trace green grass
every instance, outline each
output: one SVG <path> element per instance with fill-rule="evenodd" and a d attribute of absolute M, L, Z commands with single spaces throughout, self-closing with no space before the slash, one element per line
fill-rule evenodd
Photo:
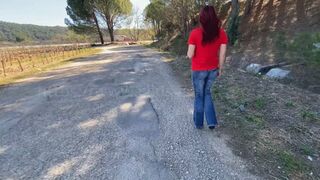
<path fill-rule="evenodd" d="M 262 127 L 265 123 L 265 119 L 264 121 L 263 117 L 256 115 L 249 115 L 247 116 L 246 117 L 246 121 L 258 126 L 258 127 Z"/>
<path fill-rule="evenodd" d="M 170 45 L 169 46 L 171 47 L 169 47 L 171 51 L 172 52 L 177 55 L 185 55 L 187 52 L 187 39 L 181 36 L 177 36 L 174 40 L 173 39 Z"/>
<path fill-rule="evenodd" d="M 288 108 L 292 108 L 296 106 L 295 105 L 293 102 L 286 102 L 285 106 Z"/>
<path fill-rule="evenodd" d="M 276 46 L 278 50 L 277 54 L 278 58 L 285 59 L 286 59 L 294 63 L 305 63 L 308 65 L 313 66 L 320 67 L 320 49 L 317 49 L 314 45 L 314 43 L 319 43 L 320 41 L 320 32 L 316 32 L 312 33 L 306 32 L 301 33 L 292 38 L 288 38 L 285 33 L 281 32 L 283 33 L 276 33 L 274 36 Z"/>
<path fill-rule="evenodd" d="M 310 111 L 305 110 L 301 112 L 301 115 L 304 120 L 311 122 L 320 122 L 320 120 L 316 115 L 316 114 Z"/>
<path fill-rule="evenodd" d="M 288 175 L 293 174 L 297 174 L 305 172 L 308 168 L 306 164 L 305 164 L 294 156 L 291 152 L 281 150 L 281 151 L 278 152 L 278 157 L 279 155 L 280 162 L 282 166 Z"/>
<path fill-rule="evenodd" d="M 261 110 L 265 108 L 267 104 L 266 100 L 263 98 L 258 98 L 254 101 L 254 105 L 256 109 Z"/>
<path fill-rule="evenodd" d="M 311 148 L 309 147 L 311 146 L 304 145 L 300 147 L 300 150 L 302 154 L 307 156 L 311 156 L 315 153 L 313 149 Z"/>
<path fill-rule="evenodd" d="M 170 52 L 173 55 L 186 55 L 188 46 L 187 45 L 187 39 L 180 35 L 171 40 L 169 40 L 166 38 L 160 40 L 152 43 L 150 44 L 145 45 L 145 47 L 152 48 L 156 48 L 160 51 Z"/>

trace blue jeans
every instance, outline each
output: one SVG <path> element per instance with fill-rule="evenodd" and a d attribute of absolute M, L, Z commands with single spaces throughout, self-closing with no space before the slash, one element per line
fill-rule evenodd
<path fill-rule="evenodd" d="M 196 128 L 201 128 L 203 127 L 204 115 L 205 114 L 206 119 L 208 127 L 212 126 L 216 126 L 217 124 L 216 112 L 215 112 L 213 100 L 211 94 L 211 88 L 215 79 L 216 79 L 218 75 L 218 71 L 216 68 L 215 70 L 205 71 L 193 71 L 192 73 L 192 77 L 195 94 L 194 111 L 194 121 Z"/>

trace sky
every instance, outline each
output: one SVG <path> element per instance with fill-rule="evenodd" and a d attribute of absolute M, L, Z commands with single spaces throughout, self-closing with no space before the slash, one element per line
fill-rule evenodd
<path fill-rule="evenodd" d="M 65 9 L 67 5 L 66 0 L 9 0 L 7 1 L 1 2 L 0 11 L 0 21 L 12 22 L 16 23 L 25 24 L 30 24 L 50 26 L 65 26 L 64 19 L 68 17 Z M 146 7 L 150 0 L 131 0 L 133 7 L 137 8 L 141 11 Z"/>

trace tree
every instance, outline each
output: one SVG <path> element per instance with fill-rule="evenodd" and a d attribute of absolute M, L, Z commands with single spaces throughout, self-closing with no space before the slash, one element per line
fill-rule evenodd
<path fill-rule="evenodd" d="M 164 1 L 160 0 L 152 0 L 150 4 L 146 7 L 144 11 L 146 20 L 147 21 L 151 22 L 152 25 L 156 35 L 157 39 L 159 39 L 160 35 L 161 35 L 162 23 L 164 20 L 165 5 Z"/>
<path fill-rule="evenodd" d="M 205 0 L 150 0 L 150 4 L 145 8 L 145 19 L 152 24 L 158 39 L 165 38 L 172 39 L 172 37 L 176 37 L 177 35 L 181 35 L 186 39 L 192 27 L 198 23 L 199 13 L 200 9 L 205 6 Z M 238 32 L 232 30 L 237 30 L 239 19 L 239 2 L 232 0 L 233 6 L 231 16 L 229 16 L 228 24 L 231 28 L 229 32 L 231 33 L 235 40 Z M 230 4 L 228 0 L 209 0 L 209 4 L 214 6 L 218 15 L 222 10 L 223 14 L 223 18 L 228 17 Z"/>
<path fill-rule="evenodd" d="M 94 0 L 67 0 L 68 5 L 66 9 L 67 13 L 71 19 L 71 22 L 69 19 L 65 19 L 66 24 L 73 30 L 76 32 L 81 33 L 90 33 L 94 31 L 96 31 L 99 35 L 99 39 L 100 37 L 101 44 L 104 44 L 103 34 L 102 34 L 98 19 L 95 10 L 94 5 L 93 7 Z"/>
<path fill-rule="evenodd" d="M 144 23 L 143 16 L 143 14 L 141 14 L 139 8 L 134 8 L 133 12 L 132 12 L 131 16 L 128 20 L 128 25 L 130 26 L 129 31 L 130 37 L 136 41 L 138 41 L 141 35 Z"/>
<path fill-rule="evenodd" d="M 123 19 L 127 17 L 131 13 L 132 9 L 132 3 L 128 0 L 93 0 L 93 4 L 102 15 L 106 22 L 111 41 L 112 42 L 114 42 L 114 27 L 120 24 Z"/>
<path fill-rule="evenodd" d="M 245 6 L 244 15 L 246 16 L 250 14 L 252 9 L 252 7 L 255 2 L 254 0 L 247 0 Z"/>
<path fill-rule="evenodd" d="M 183 37 L 187 37 L 189 31 L 190 31 L 192 24 L 191 22 L 195 19 L 202 5 L 203 1 L 187 0 L 170 0 L 170 4 L 169 4 L 171 8 L 170 9 L 171 15 L 169 16 L 172 16 L 177 19 L 174 21 L 176 27 L 178 27 L 179 31 L 183 36 Z M 175 16 L 175 14 L 177 14 L 176 18 Z"/>
<path fill-rule="evenodd" d="M 231 13 L 228 20 L 228 28 L 227 30 L 228 36 L 230 40 L 230 44 L 233 45 L 234 45 L 238 37 L 238 32 L 239 20 L 239 16 L 240 6 L 238 0 L 232 0 L 231 8 L 232 7 Z"/>

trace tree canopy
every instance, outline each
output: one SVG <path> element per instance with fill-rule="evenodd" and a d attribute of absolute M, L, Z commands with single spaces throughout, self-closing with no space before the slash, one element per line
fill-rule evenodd
<path fill-rule="evenodd" d="M 123 18 L 127 16 L 131 13 L 132 9 L 132 5 L 130 0 L 68 0 L 67 3 L 68 3 L 67 12 L 72 21 L 66 19 L 66 24 L 73 29 L 78 32 L 82 32 L 82 33 L 95 28 L 99 34 L 102 43 L 103 45 L 103 37 L 100 26 L 103 26 L 102 20 L 106 24 L 109 32 L 110 38 L 113 43 L 114 39 L 114 27 L 119 24 Z"/>
<path fill-rule="evenodd" d="M 198 23 L 198 17 L 200 9 L 205 5 L 205 0 L 151 0 L 149 5 L 145 9 L 145 17 L 147 21 L 151 23 L 158 38 L 162 37 L 171 36 L 174 34 L 180 34 L 186 38 L 192 27 Z M 229 34 L 236 38 L 236 30 L 238 21 L 237 19 L 239 10 L 234 9 L 239 7 L 238 0 L 232 0 L 232 15 L 228 19 L 230 27 L 228 30 Z M 228 12 L 230 5 L 227 0 L 209 0 L 209 4 L 214 5 L 215 8 L 218 14 L 224 14 L 220 12 L 226 11 Z M 225 8 L 226 5 L 229 8 Z"/>
<path fill-rule="evenodd" d="M 128 0 L 92 0 L 95 2 L 93 3 L 96 8 L 101 14 L 107 25 L 107 26 L 112 43 L 114 40 L 114 27 L 118 25 L 121 21 L 131 13 L 132 9 L 132 3 Z"/>
<path fill-rule="evenodd" d="M 159 36 L 160 35 L 162 31 L 161 32 L 163 22 L 167 20 L 162 17 L 163 13 L 164 15 L 165 9 L 165 2 L 162 0 L 153 0 L 145 9 L 145 16 L 146 20 L 151 22 L 153 26 L 157 36 Z"/>
<path fill-rule="evenodd" d="M 98 19 L 96 15 L 94 6 L 93 5 L 93 0 L 67 0 L 68 5 L 66 9 L 67 13 L 70 17 L 72 21 L 68 19 L 65 20 L 67 25 L 76 32 L 81 33 L 91 33 L 95 31 L 99 34 L 99 39 L 100 37 L 101 44 L 104 44 L 104 41 Z"/>

